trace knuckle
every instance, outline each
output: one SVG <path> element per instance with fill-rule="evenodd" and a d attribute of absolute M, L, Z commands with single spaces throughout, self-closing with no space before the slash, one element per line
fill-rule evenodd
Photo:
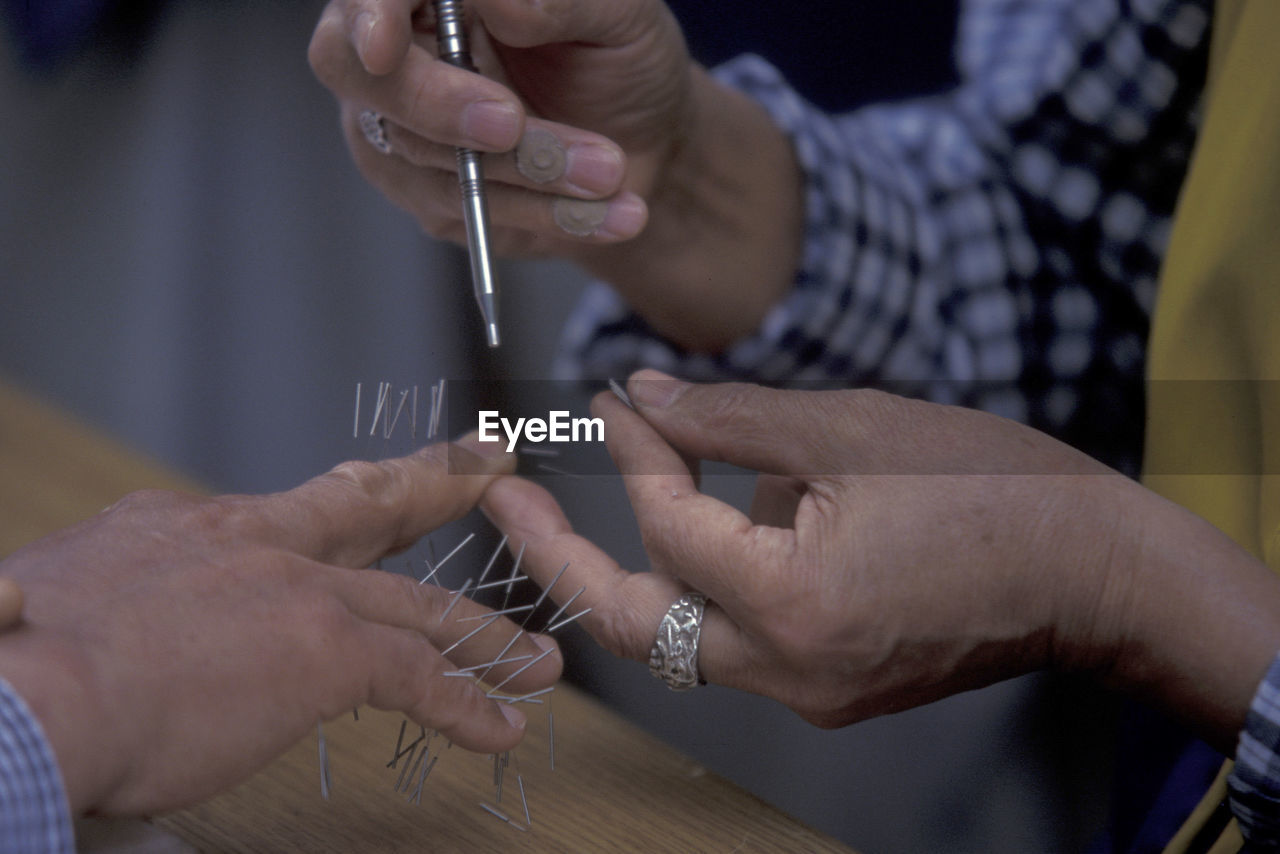
<path fill-rule="evenodd" d="M 610 607 L 601 611 L 592 611 L 595 617 L 593 634 L 602 647 L 615 656 L 636 660 L 647 660 L 653 638 L 657 630 L 657 625 L 649 626 L 634 612 L 626 608 Z"/>
<path fill-rule="evenodd" d="M 332 511 L 365 519 L 365 529 L 384 531 L 398 546 L 399 542 L 399 521 L 403 515 L 411 494 L 409 479 L 399 460 L 388 460 L 377 463 L 365 461 L 348 461 L 340 464 L 320 478 L 321 482 L 330 486 L 334 490 Z"/>
<path fill-rule="evenodd" d="M 398 469 L 388 461 L 379 463 L 357 460 L 351 460 L 339 464 L 323 476 L 356 498 L 380 504 L 395 502 L 398 484 Z"/>
<path fill-rule="evenodd" d="M 716 387 L 716 393 L 710 397 L 705 413 L 708 426 L 713 428 L 726 429 L 734 426 L 739 423 L 741 413 L 754 411 L 754 407 L 751 399 L 755 391 L 752 386 L 742 383 L 727 383 Z"/>
<path fill-rule="evenodd" d="M 108 509 L 115 512 L 130 513 L 148 512 L 173 507 L 185 497 L 178 493 L 160 489 L 145 489 L 130 493 L 119 500 Z"/>
<path fill-rule="evenodd" d="M 300 602 L 300 613 L 305 625 L 309 626 L 317 644 L 323 649 L 335 645 L 343 645 L 352 633 L 355 625 L 355 619 L 344 603 L 336 597 L 324 593 L 316 592 L 299 577 L 295 575 L 292 580 L 296 593 L 296 597 Z"/>

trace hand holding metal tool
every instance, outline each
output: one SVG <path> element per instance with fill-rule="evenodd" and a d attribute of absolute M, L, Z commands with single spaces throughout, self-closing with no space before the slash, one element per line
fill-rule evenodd
<path fill-rule="evenodd" d="M 489 222 L 480 152 L 467 148 L 457 148 L 457 161 L 474 294 L 479 306 L 489 347 L 497 347 L 500 342 L 497 316 L 497 293 L 489 244 Z M 440 59 L 456 67 L 470 71 L 476 71 L 471 59 L 463 18 L 461 0 L 434 0 L 437 23 L 437 37 Z"/>

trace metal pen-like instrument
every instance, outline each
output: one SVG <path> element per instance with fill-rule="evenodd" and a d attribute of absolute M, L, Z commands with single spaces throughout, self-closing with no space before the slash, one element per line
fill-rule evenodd
<path fill-rule="evenodd" d="M 498 323 L 496 283 L 492 266 L 489 239 L 489 221 L 480 153 L 469 148 L 457 148 L 457 161 L 473 288 L 485 328 L 486 338 L 490 347 L 497 347 L 500 342 Z M 437 39 L 440 59 L 456 67 L 470 71 L 476 71 L 471 59 L 463 18 L 461 0 L 434 0 L 437 28 Z"/>

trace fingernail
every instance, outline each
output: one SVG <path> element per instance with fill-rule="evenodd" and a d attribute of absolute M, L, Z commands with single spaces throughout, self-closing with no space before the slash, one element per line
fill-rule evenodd
<path fill-rule="evenodd" d="M 477 147 L 489 150 L 500 151 L 509 150 L 515 143 L 520 127 L 520 111 L 506 101 L 485 100 L 472 103 L 464 110 L 461 127 L 463 135 Z"/>
<path fill-rule="evenodd" d="M 527 720 L 526 716 L 519 710 L 507 703 L 499 702 L 499 709 L 509 724 L 514 728 L 522 731 L 526 728 Z"/>
<path fill-rule="evenodd" d="M 529 128 L 523 134 L 515 152 L 516 165 L 519 172 L 530 180 L 540 184 L 548 183 L 564 175 L 568 160 L 566 149 L 555 135 L 543 128 Z"/>
<path fill-rule="evenodd" d="M 627 390 L 631 398 L 637 405 L 655 408 L 666 408 L 688 388 L 689 384 L 654 370 L 648 369 L 637 372 L 628 381 Z"/>
<path fill-rule="evenodd" d="M 533 641 L 541 650 L 545 652 L 549 650 L 557 648 L 558 645 L 554 639 L 549 636 L 540 634 L 529 635 Z"/>
<path fill-rule="evenodd" d="M 646 225 L 648 212 L 646 203 L 636 194 L 630 192 L 621 194 L 610 201 L 608 211 L 604 222 L 596 232 L 596 236 L 616 240 L 626 240 L 637 236 Z"/>
<path fill-rule="evenodd" d="M 483 458 L 498 458 L 506 455 L 505 445 L 501 438 L 494 437 L 493 441 L 480 441 L 479 431 L 472 431 L 454 441 L 454 444 Z"/>
<path fill-rule="evenodd" d="M 628 192 L 612 200 L 587 200 L 559 197 L 552 201 L 553 220 L 566 233 L 581 237 L 597 237 L 619 240 L 629 239 L 639 233 L 647 220 L 647 207 L 639 197 Z"/>
<path fill-rule="evenodd" d="M 616 190 L 623 177 L 623 161 L 621 152 L 614 147 L 595 144 L 575 144 L 568 149 L 568 165 L 565 173 L 566 179 L 575 187 L 589 193 L 610 193 Z"/>

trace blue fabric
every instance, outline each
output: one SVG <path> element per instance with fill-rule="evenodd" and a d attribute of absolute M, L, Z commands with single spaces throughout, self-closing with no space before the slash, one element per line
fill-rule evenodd
<path fill-rule="evenodd" d="M 1185 731 L 1146 708 L 1134 706 L 1122 730 L 1111 819 L 1106 831 L 1089 849 L 1090 854 L 1159 854 L 1195 809 L 1222 767 L 1224 755 L 1206 744 L 1188 736 Z"/>
<path fill-rule="evenodd" d="M 19 47 L 23 59 L 30 65 L 37 68 L 50 67 L 85 43 L 91 36 L 108 11 L 115 5 L 115 0 L 2 0 L 0 7 L 9 24 L 12 36 Z"/>
<path fill-rule="evenodd" d="M 728 14 L 724 5 L 698 0 L 666 0 L 683 29 L 692 56 L 704 66 L 719 65 L 743 53 L 758 53 L 779 69 L 798 92 L 825 110 L 847 110 L 872 101 L 910 97 L 949 88 L 956 83 L 956 72 L 949 53 L 955 37 L 959 0 L 913 0 L 909 3 L 886 3 L 881 0 L 807 0 L 801 5 L 785 6 L 763 0 L 737 0 Z"/>
<path fill-rule="evenodd" d="M 621 376 L 644 364 L 697 380 L 748 379 L 772 383 L 880 384 L 896 392 L 978 407 L 1030 423 L 1129 473 L 1137 472 L 1143 422 L 1144 351 L 1157 274 L 1196 131 L 1208 49 L 1210 0 L 972 0 L 961 10 L 956 57 L 963 83 L 944 95 L 831 115 L 804 101 L 766 61 L 747 55 L 716 69 L 718 78 L 756 98 L 791 138 L 806 180 L 806 241 L 793 289 L 752 334 L 719 354 L 690 354 L 660 339 L 603 284 L 591 288 L 567 323 L 556 376 L 575 380 Z"/>
<path fill-rule="evenodd" d="M 0 850 L 8 854 L 45 854 L 74 851 L 74 835 L 68 806 L 59 770 L 54 755 L 37 721 L 25 703 L 4 679 L 0 679 Z"/>

